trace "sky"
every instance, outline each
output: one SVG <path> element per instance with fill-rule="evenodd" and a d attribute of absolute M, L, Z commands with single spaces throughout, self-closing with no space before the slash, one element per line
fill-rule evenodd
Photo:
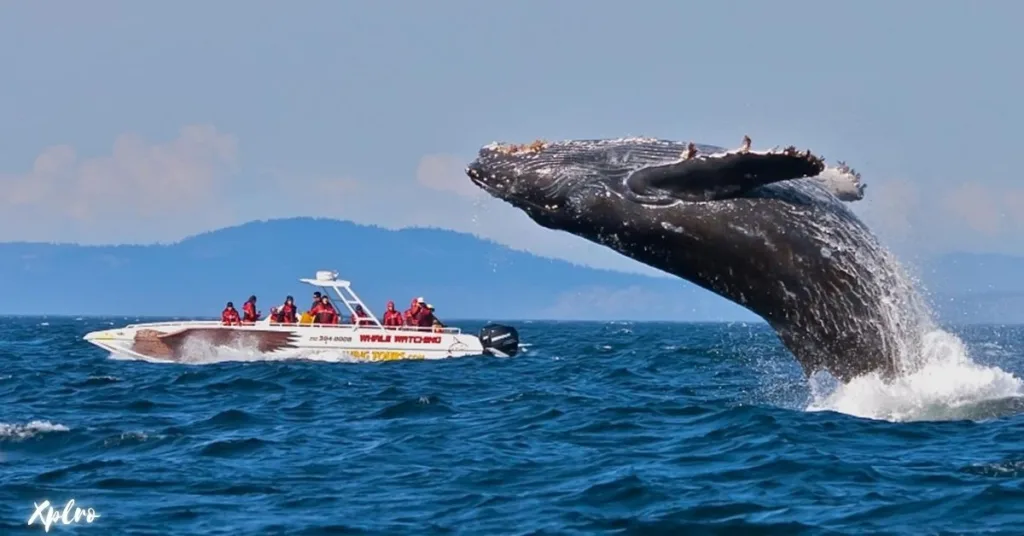
<path fill-rule="evenodd" d="M 0 241 L 53 241 L 92 244 L 172 242 L 200 232 L 252 220 L 294 216 L 324 216 L 389 227 L 434 226 L 472 233 L 520 249 L 592 266 L 653 273 L 636 263 L 582 239 L 536 226 L 523 214 L 471 186 L 462 169 L 488 142 L 646 135 L 733 147 L 750 134 L 757 149 L 792 144 L 853 165 L 868 185 L 865 198 L 855 209 L 890 247 L 909 257 L 964 251 L 1024 254 L 1024 181 L 1018 168 L 1024 73 L 1019 55 L 1024 49 L 1024 3 L 1005 1 L 718 2 L 563 0 L 409 2 L 185 0 L 175 2 L 0 1 Z"/>

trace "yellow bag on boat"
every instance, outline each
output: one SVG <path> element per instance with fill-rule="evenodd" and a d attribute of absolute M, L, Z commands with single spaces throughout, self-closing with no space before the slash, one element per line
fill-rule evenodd
<path fill-rule="evenodd" d="M 314 319 L 313 316 L 308 313 L 302 313 L 302 314 L 299 321 L 300 324 L 304 324 L 308 325 L 312 324 Z"/>

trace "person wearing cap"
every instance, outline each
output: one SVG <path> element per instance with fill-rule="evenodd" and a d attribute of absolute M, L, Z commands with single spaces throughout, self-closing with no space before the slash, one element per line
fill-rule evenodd
<path fill-rule="evenodd" d="M 313 293 L 313 301 L 310 308 L 310 311 L 320 305 L 322 301 L 322 297 L 321 292 L 317 291 Z"/>
<path fill-rule="evenodd" d="M 222 313 L 222 323 L 225 325 L 240 325 L 240 319 L 238 311 L 234 308 L 233 303 L 229 301 L 226 306 Z"/>
<path fill-rule="evenodd" d="M 396 309 L 393 301 L 388 301 L 387 303 L 385 312 L 383 316 L 383 320 L 382 324 L 386 327 L 393 327 L 402 326 L 404 322 L 402 313 L 398 312 Z"/>

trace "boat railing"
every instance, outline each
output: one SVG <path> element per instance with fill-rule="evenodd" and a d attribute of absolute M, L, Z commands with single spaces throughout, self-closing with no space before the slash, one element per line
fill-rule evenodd
<path fill-rule="evenodd" d="M 271 322 L 270 325 L 275 326 L 302 327 L 333 328 L 343 328 L 363 330 L 416 332 L 429 333 L 462 334 L 461 328 L 455 327 L 446 327 L 442 328 L 411 326 L 388 326 L 369 324 L 358 325 L 350 323 L 329 324 L 311 323 L 287 323 Z"/>
<path fill-rule="evenodd" d="M 130 324 L 125 327 L 125 329 L 159 327 L 165 328 L 172 327 L 205 326 L 212 326 L 223 325 L 219 320 L 183 320 L 181 321 L 149 322 L 138 324 Z"/>
<path fill-rule="evenodd" d="M 269 322 L 265 319 L 257 322 L 245 322 L 234 325 L 249 326 L 262 325 L 298 327 L 338 328 L 415 332 L 450 334 L 460 334 L 463 330 L 454 327 L 414 326 L 384 326 L 379 319 L 351 288 L 350 282 L 337 279 L 337 272 L 325 271 L 318 271 L 316 279 L 300 279 L 301 282 L 321 288 L 325 291 L 329 288 L 334 290 L 338 300 L 331 299 L 326 293 L 325 296 L 333 303 L 340 301 L 353 317 L 357 316 L 356 307 L 361 308 L 364 314 L 358 324 L 350 323 L 326 324 L 304 323 L 285 323 Z M 168 328 L 196 326 L 225 326 L 223 322 L 216 320 L 203 321 L 198 319 L 191 321 L 174 321 L 139 324 L 130 324 L 125 328 L 156 327 Z"/>
<path fill-rule="evenodd" d="M 234 326 L 249 326 L 264 325 L 294 327 L 339 328 L 366 330 L 377 330 L 430 333 L 462 334 L 461 328 L 455 327 L 448 327 L 440 328 L 412 326 L 381 326 L 370 324 L 357 325 L 349 323 L 337 324 L 260 322 L 254 323 L 248 321 Z M 124 329 L 153 328 L 201 327 L 228 326 L 219 320 L 186 320 L 184 321 L 169 321 L 127 325 Z"/>

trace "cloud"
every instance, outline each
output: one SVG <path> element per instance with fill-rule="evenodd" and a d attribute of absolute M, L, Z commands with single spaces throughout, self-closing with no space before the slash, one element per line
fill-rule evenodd
<path fill-rule="evenodd" d="M 30 171 L 20 174 L 0 174 L 0 240 L 103 242 L 126 242 L 167 240 L 232 222 L 234 217 L 217 202 L 231 193 L 232 180 L 237 166 L 237 144 L 234 138 L 205 124 L 183 127 L 177 138 L 167 143 L 151 144 L 131 133 L 115 139 L 110 156 L 81 158 L 72 146 L 60 145 L 46 148 L 37 156 Z"/>
<path fill-rule="evenodd" d="M 1002 197 L 987 186 L 974 182 L 958 184 L 945 194 L 942 200 L 950 214 L 957 218 L 972 229 L 986 235 L 996 235 L 1002 230 L 1004 215 Z"/>
<path fill-rule="evenodd" d="M 465 162 L 461 159 L 450 155 L 427 155 L 420 160 L 416 172 L 416 179 L 418 183 L 431 189 L 444 192 L 448 191 L 470 199 L 482 198 L 485 194 L 464 177 Z"/>
<path fill-rule="evenodd" d="M 873 181 L 864 203 L 857 211 L 882 238 L 899 249 L 931 253 L 954 251 L 988 251 L 1019 254 L 1024 253 L 1021 242 L 1014 239 L 1024 227 L 1024 187 L 995 182 L 971 181 L 957 182 L 920 188 L 909 180 Z"/>
<path fill-rule="evenodd" d="M 911 237 L 914 233 L 914 223 L 910 217 L 919 209 L 920 193 L 914 184 L 905 180 L 894 180 L 871 185 L 864 203 L 865 207 L 864 213 L 866 218 L 872 219 L 889 234 L 896 239 L 901 240 Z"/>
<path fill-rule="evenodd" d="M 1015 225 L 1017 229 L 1024 228 L 1024 188 L 1017 188 L 1003 192 L 1000 196 L 1006 209 L 1005 214 L 1011 222 Z"/>

